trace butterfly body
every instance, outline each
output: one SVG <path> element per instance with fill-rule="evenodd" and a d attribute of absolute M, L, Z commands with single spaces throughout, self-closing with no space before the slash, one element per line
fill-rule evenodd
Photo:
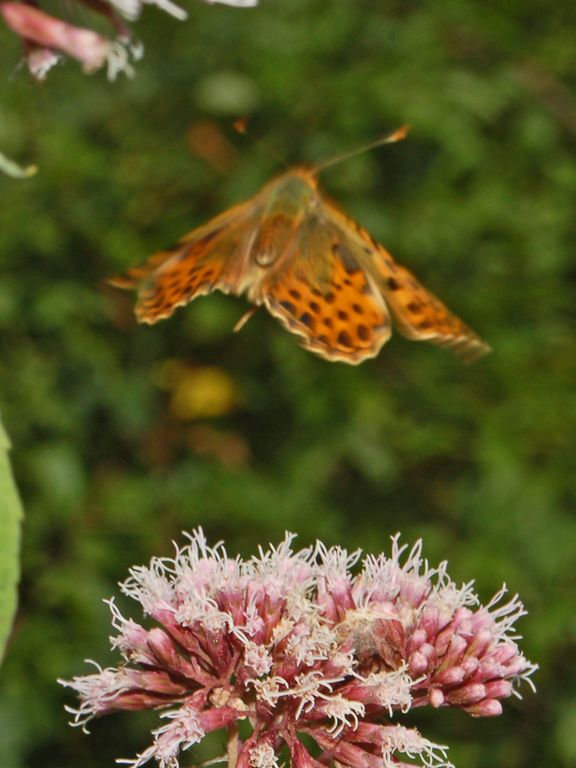
<path fill-rule="evenodd" d="M 397 264 L 386 250 L 358 225 L 322 196 L 318 189 L 314 171 L 307 168 L 295 168 L 273 180 L 255 196 L 215 218 L 181 239 L 173 249 L 155 254 L 141 267 L 130 270 L 127 277 L 113 281 L 121 287 L 136 288 L 138 292 L 136 315 L 141 322 L 152 323 L 171 315 L 177 307 L 214 290 L 246 296 L 254 305 L 262 305 L 290 331 L 298 335 L 304 347 L 326 359 L 356 364 L 377 354 L 392 332 L 392 319 L 403 335 L 450 347 L 467 359 L 477 357 L 488 349 L 475 333 L 447 309 L 441 301 L 423 287 L 409 271 Z"/>

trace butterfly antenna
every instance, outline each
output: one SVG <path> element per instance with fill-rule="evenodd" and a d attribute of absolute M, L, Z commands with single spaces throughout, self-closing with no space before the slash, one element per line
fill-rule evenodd
<path fill-rule="evenodd" d="M 403 125 L 396 130 L 391 134 L 380 138 L 368 144 L 333 158 L 315 167 L 313 172 L 317 173 L 336 164 L 353 157 L 385 144 L 395 143 L 404 139 L 411 128 L 409 125 Z"/>

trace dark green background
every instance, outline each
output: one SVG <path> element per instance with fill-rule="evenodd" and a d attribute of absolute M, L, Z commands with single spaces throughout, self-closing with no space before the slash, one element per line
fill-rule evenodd
<path fill-rule="evenodd" d="M 521 621 L 522 647 L 542 667 L 535 677 L 539 693 L 508 701 L 502 718 L 475 721 L 458 711 L 417 712 L 412 719 L 429 738 L 451 745 L 450 757 L 460 768 L 570 766 L 576 763 L 576 547 L 574 439 L 576 434 L 574 305 L 576 220 L 576 13 L 573 0 L 396 2 L 357 0 L 263 0 L 255 11 L 189 2 L 190 19 L 182 24 L 149 7 L 136 28 L 147 49 L 134 80 L 83 76 L 74 62 L 55 69 L 40 87 L 15 68 L 20 54 L 16 37 L 0 28 L 0 151 L 41 169 L 31 181 L 0 178 L 0 410 L 14 445 L 13 459 L 26 510 L 21 606 L 0 689 L 1 768 L 102 768 L 145 747 L 152 717 L 122 714 L 94 724 L 90 737 L 68 727 L 63 705 L 73 700 L 54 680 L 86 672 L 84 657 L 110 664 L 107 598 L 131 565 L 170 551 L 181 531 L 201 524 L 211 539 L 226 538 L 231 552 L 251 553 L 259 542 L 277 541 L 286 529 L 298 532 L 303 546 L 315 538 L 378 552 L 399 529 L 408 542 L 422 536 L 431 562 L 447 558 L 456 581 L 474 579 L 484 601 L 505 581 L 522 596 L 531 614 Z M 156 327 L 135 327 L 130 296 L 105 287 L 102 281 L 257 190 L 285 164 L 316 162 L 370 140 L 408 121 L 413 127 L 407 142 L 362 155 L 322 174 L 322 187 L 490 342 L 494 352 L 468 367 L 443 350 L 394 337 L 377 359 L 355 368 L 327 363 L 298 348 L 296 340 L 261 310 L 239 335 L 230 330 L 247 305 L 229 296 L 205 297 Z M 175 408 L 175 370 L 181 387 L 196 397 L 203 377 L 234 392 L 222 415 L 185 418 Z M 246 116 L 263 145 L 234 133 L 232 121 Z M 92 23 L 83 12 L 72 16 L 77 23 Z M 202 749 L 182 764 L 208 756 Z"/>

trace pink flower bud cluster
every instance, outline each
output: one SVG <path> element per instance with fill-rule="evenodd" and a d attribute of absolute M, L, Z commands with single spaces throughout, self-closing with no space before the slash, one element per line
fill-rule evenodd
<path fill-rule="evenodd" d="M 51 68 L 65 55 L 77 60 L 82 64 L 85 72 L 91 72 L 107 65 L 109 79 L 114 79 L 121 70 L 130 76 L 134 72 L 129 59 L 137 60 L 142 54 L 142 46 L 133 41 L 130 28 L 127 22 L 137 19 L 145 3 L 153 4 L 180 20 L 185 20 L 187 13 L 171 0 L 76 0 L 81 4 L 106 18 L 110 23 L 116 36 L 114 41 L 89 29 L 76 26 L 49 14 L 32 4 L 15 0 L 0 1 L 0 14 L 9 28 L 21 37 L 24 47 L 24 59 L 32 76 L 43 81 Z M 255 6 L 259 0 L 207 0 L 207 2 L 218 2 L 239 7 Z"/>
<path fill-rule="evenodd" d="M 503 604 L 504 587 L 486 607 L 480 607 L 470 584 L 457 587 L 446 574 L 446 562 L 434 569 L 422 558 L 420 541 L 410 550 L 393 536 L 391 556 L 366 556 L 356 576 L 351 571 L 361 554 L 321 544 L 293 552 L 292 536 L 247 561 L 229 557 L 221 544 L 209 548 L 200 529 L 172 559 L 153 559 L 149 567 L 134 567 L 121 590 L 139 602 L 156 625 L 149 629 L 122 616 L 112 599 L 109 603 L 117 632 L 111 643 L 123 656 L 123 665 L 61 683 L 77 691 L 81 705 L 74 711 L 74 724 L 85 726 L 91 718 L 118 710 L 161 709 L 165 723 L 153 731 L 153 743 L 133 760 L 124 761 L 137 768 L 153 758 L 163 768 L 177 768 L 180 753 L 199 741 L 210 731 L 225 728 L 228 734 L 228 765 L 237 768 L 278 768 L 281 750 L 288 750 L 293 768 L 321 768 L 330 760 L 351 768 L 376 768 L 413 765 L 448 766 L 445 747 L 431 743 L 412 728 L 396 723 L 396 717 L 416 706 L 459 707 L 474 716 L 493 716 L 501 713 L 501 700 L 515 693 L 514 684 L 529 679 L 535 668 L 519 651 L 512 633 L 515 621 L 526 612 L 516 596 Z"/>

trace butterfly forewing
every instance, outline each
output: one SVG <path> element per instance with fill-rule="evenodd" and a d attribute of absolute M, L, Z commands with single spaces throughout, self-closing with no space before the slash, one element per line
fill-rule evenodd
<path fill-rule="evenodd" d="M 382 278 L 382 290 L 395 321 L 395 325 L 405 337 L 415 340 L 425 340 L 440 346 L 449 348 L 465 361 L 470 362 L 488 352 L 490 348 L 473 330 L 455 315 L 433 294 L 423 287 L 415 277 L 408 270 L 385 257 L 382 248 L 379 248 L 378 255 L 375 259 Z M 395 269 L 389 268 L 391 263 Z"/>
<path fill-rule="evenodd" d="M 447 347 L 465 360 L 470 361 L 488 352 L 489 348 L 474 331 L 449 310 L 436 296 L 425 288 L 407 269 L 395 262 L 391 255 L 364 230 L 332 205 L 326 203 L 335 228 L 339 231 L 343 250 L 353 254 L 365 272 L 372 277 L 392 314 L 394 325 L 405 337 L 414 340 L 426 340 L 438 345 Z"/>
<path fill-rule="evenodd" d="M 125 278 L 112 279 L 113 284 L 123 288 L 136 288 L 138 294 L 136 313 L 139 321 L 152 324 L 171 315 L 176 308 L 185 304 L 197 297 L 218 290 L 228 293 L 241 293 L 250 280 L 251 268 L 251 244 L 260 216 L 258 195 L 252 199 L 219 216 L 185 236 L 171 249 L 154 254 L 142 267 L 130 270 Z"/>

